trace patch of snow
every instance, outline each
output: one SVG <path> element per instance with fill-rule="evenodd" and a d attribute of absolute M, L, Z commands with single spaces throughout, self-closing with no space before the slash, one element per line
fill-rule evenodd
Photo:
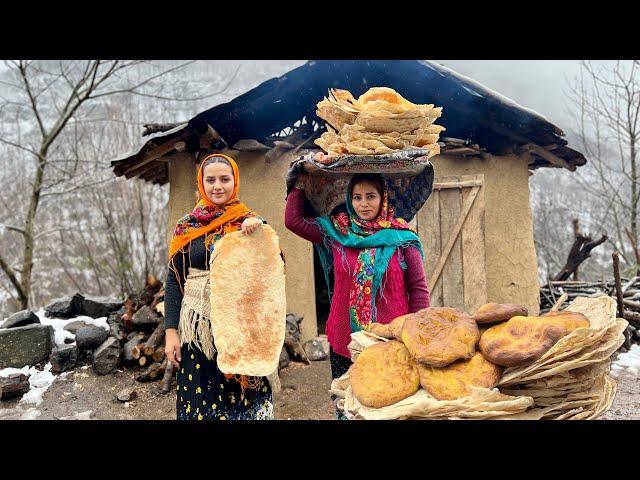
<path fill-rule="evenodd" d="M 19 403 L 20 404 L 32 404 L 39 405 L 42 401 L 42 397 L 51 384 L 55 381 L 56 376 L 51 373 L 52 364 L 48 362 L 42 371 L 32 366 L 27 366 L 20 368 L 6 368 L 0 370 L 0 377 L 7 377 L 14 374 L 23 374 L 29 376 L 30 390 L 24 394 Z"/>
<path fill-rule="evenodd" d="M 41 416 L 42 412 L 34 408 L 31 408 L 24 411 L 20 418 L 22 420 L 34 420 Z"/>
<path fill-rule="evenodd" d="M 82 315 L 68 319 L 50 318 L 46 316 L 44 309 L 41 309 L 35 312 L 43 325 L 50 325 L 54 328 L 55 342 L 57 346 L 65 345 L 64 340 L 68 338 L 75 340 L 75 335 L 63 328 L 70 323 L 76 321 L 81 321 L 88 325 L 95 325 L 109 331 L 109 326 L 107 322 L 107 317 L 102 317 L 94 319 L 88 316 Z"/>
<path fill-rule="evenodd" d="M 630 373 L 635 376 L 640 376 L 640 345 L 636 344 L 632 344 L 630 350 L 627 352 L 619 355 L 616 360 L 612 365 L 612 372 L 618 374 L 622 372 Z"/>
<path fill-rule="evenodd" d="M 31 387 L 29 391 L 22 397 L 19 403 L 22 404 L 35 404 L 37 407 L 43 400 L 43 395 L 55 380 L 56 376 L 50 372 L 52 367 L 51 363 L 47 363 L 43 371 L 39 371 L 32 367 L 33 368 L 33 372 L 29 378 L 29 382 Z"/>

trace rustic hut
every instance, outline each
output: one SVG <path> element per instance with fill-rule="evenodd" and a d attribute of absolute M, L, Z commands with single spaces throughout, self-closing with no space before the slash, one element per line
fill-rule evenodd
<path fill-rule="evenodd" d="M 575 169 L 587 162 L 582 154 L 568 147 L 563 132 L 540 115 L 440 65 L 425 61 L 310 61 L 280 77 L 271 79 L 231 101 L 202 112 L 184 124 L 152 127 L 142 148 L 111 162 L 116 175 L 170 185 L 167 228 L 168 239 L 178 218 L 193 207 L 195 196 L 196 155 L 199 148 L 212 148 L 234 156 L 242 171 L 241 198 L 264 216 L 279 234 L 287 263 L 287 310 L 303 315 L 302 333 L 306 339 L 315 336 L 327 314 L 324 281 L 310 244 L 292 234 L 284 227 L 285 175 L 292 160 L 316 147 L 312 140 L 322 133 L 324 122 L 315 115 L 315 104 L 333 87 L 347 89 L 356 97 L 372 86 L 389 86 L 414 103 L 432 103 L 443 107 L 443 115 L 437 122 L 447 128 L 441 137 L 441 154 L 432 159 L 435 172 L 434 192 L 414 219 L 426 251 L 425 267 L 434 305 L 454 306 L 470 312 L 486 301 L 522 303 L 534 314 L 538 313 L 539 289 L 528 180 L 532 170 L 543 167 Z"/>

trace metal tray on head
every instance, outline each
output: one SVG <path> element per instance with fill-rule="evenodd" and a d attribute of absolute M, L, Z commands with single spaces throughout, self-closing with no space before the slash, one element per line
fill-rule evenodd
<path fill-rule="evenodd" d="M 304 183 L 305 195 L 318 216 L 329 215 L 334 209 L 345 201 L 346 189 L 350 179 L 355 173 L 381 173 L 385 179 L 389 190 L 390 200 L 396 209 L 396 215 L 408 221 L 412 219 L 431 194 L 434 176 L 433 167 L 429 159 L 435 153 L 425 147 L 377 155 L 355 155 L 349 154 L 330 158 L 321 152 L 313 152 L 303 155 L 291 163 L 287 176 L 287 193 L 294 187 L 300 174 L 305 172 Z"/>

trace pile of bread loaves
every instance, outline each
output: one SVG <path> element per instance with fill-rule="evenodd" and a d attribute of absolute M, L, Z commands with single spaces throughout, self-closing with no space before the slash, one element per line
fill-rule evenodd
<path fill-rule="evenodd" d="M 616 385 L 608 376 L 611 356 L 624 340 L 625 320 L 615 318 L 615 302 L 609 296 L 594 298 L 580 297 L 567 309 L 533 317 L 520 305 L 490 303 L 482 306 L 472 316 L 454 308 L 434 307 L 396 318 L 388 325 L 372 323 L 366 332 L 358 332 L 352 336 L 365 335 L 369 337 L 368 346 L 354 355 L 354 363 L 347 375 L 354 403 L 370 411 L 410 403 L 405 400 L 415 398 L 423 403 L 424 411 L 411 407 L 403 411 L 428 418 L 430 412 L 446 412 L 438 416 L 455 416 L 467 399 L 490 390 L 501 396 L 498 401 L 527 399 L 529 403 L 518 403 L 519 410 L 503 413 L 519 413 L 521 418 L 594 418 L 611 406 Z M 487 416 L 499 417 L 501 412 L 497 411 Z M 466 417 L 472 416 L 467 402 Z"/>
<path fill-rule="evenodd" d="M 327 131 L 314 141 L 331 157 L 347 154 L 366 155 L 386 154 L 391 152 L 413 148 L 422 148 L 429 149 L 428 157 L 439 153 L 438 138 L 444 127 L 433 123 L 440 116 L 443 108 L 428 104 L 415 104 L 405 99 L 396 91 L 387 87 L 373 87 L 356 99 L 346 90 L 330 89 L 329 96 L 318 103 L 316 114 L 327 122 Z"/>

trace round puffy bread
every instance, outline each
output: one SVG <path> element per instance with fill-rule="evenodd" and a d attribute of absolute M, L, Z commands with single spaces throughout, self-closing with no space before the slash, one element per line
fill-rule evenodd
<path fill-rule="evenodd" d="M 429 366 L 422 364 L 418 365 L 421 386 L 431 395 L 438 400 L 452 400 L 464 397 L 471 394 L 468 386 L 491 388 L 495 387 L 499 382 L 503 368 L 485 359 L 481 352 L 476 352 L 470 360 L 460 360 L 441 368 Z"/>
<path fill-rule="evenodd" d="M 578 312 L 574 312 L 565 310 L 563 311 L 551 311 L 541 316 L 541 318 L 552 319 L 559 322 L 567 328 L 569 333 L 578 328 L 582 328 L 589 327 L 590 325 L 589 319 L 584 315 Z"/>
<path fill-rule="evenodd" d="M 370 332 L 382 337 L 390 339 L 401 339 L 401 333 L 404 322 L 408 315 L 404 315 L 395 318 L 391 322 L 387 324 L 383 324 L 376 322 L 370 324 L 369 329 Z"/>
<path fill-rule="evenodd" d="M 528 316 L 528 310 L 524 306 L 516 304 L 487 303 L 479 308 L 478 309 L 473 316 L 478 325 L 490 324 L 506 321 L 515 316 Z"/>
<path fill-rule="evenodd" d="M 438 367 L 442 367 L 452 363 L 457 360 L 471 358 L 475 352 L 475 346 L 480 336 L 477 324 L 469 315 L 457 309 L 445 307 L 431 307 L 406 315 L 401 334 L 401 339 L 411 354 L 419 362 Z"/>
<path fill-rule="evenodd" d="M 351 385 L 354 395 L 362 405 L 373 408 L 380 408 L 394 404 L 416 393 L 420 386 L 420 381 L 417 366 L 404 345 L 400 341 L 392 340 L 388 342 L 382 342 L 365 348 L 356 359 L 349 372 Z"/>
<path fill-rule="evenodd" d="M 482 334 L 479 345 L 481 351 L 488 360 L 498 365 L 509 367 L 523 366 L 533 362 L 538 359 L 562 338 L 577 328 L 589 327 L 589 321 L 584 315 L 573 312 L 568 312 L 556 315 L 554 311 L 554 315 L 535 317 L 516 316 L 504 323 L 492 327 Z"/>

